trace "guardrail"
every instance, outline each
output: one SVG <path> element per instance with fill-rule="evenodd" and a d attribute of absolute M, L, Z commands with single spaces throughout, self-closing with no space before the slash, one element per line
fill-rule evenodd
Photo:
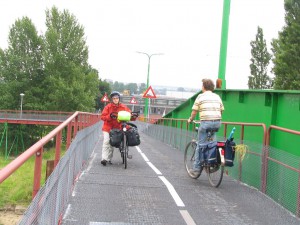
<path fill-rule="evenodd" d="M 265 194 L 269 196 L 298 217 L 300 216 L 300 173 L 299 164 L 300 156 L 290 155 L 284 151 L 279 149 L 275 149 L 270 146 L 271 140 L 271 130 L 277 130 L 291 134 L 300 135 L 299 131 L 292 130 L 272 125 L 267 129 L 265 124 L 259 123 L 223 122 L 224 127 L 223 136 L 225 139 L 227 135 L 228 126 L 240 126 L 239 131 L 235 134 L 240 134 L 239 142 L 249 144 L 251 150 L 246 153 L 250 156 L 238 161 L 238 166 L 226 169 L 233 173 L 229 175 L 234 176 L 235 171 L 239 174 L 236 179 L 260 190 Z M 36 158 L 33 194 L 33 198 L 39 189 L 41 165 L 42 150 L 45 143 L 55 136 L 57 140 L 55 160 L 58 162 L 60 155 L 60 140 L 61 132 L 64 127 L 75 126 L 74 132 L 74 136 L 76 136 L 77 131 L 84 127 L 88 126 L 95 123 L 100 120 L 100 116 L 96 114 L 94 119 L 89 118 L 90 114 L 76 112 L 72 116 L 37 143 L 0 171 L 0 183 L 24 163 L 27 159 L 35 154 Z M 147 123 L 139 122 L 139 129 L 145 133 L 156 138 L 180 150 L 183 150 L 188 141 L 196 136 L 194 129 L 195 124 L 188 124 L 186 119 L 163 119 L 155 121 L 151 121 Z M 245 127 L 253 127 L 262 128 L 262 138 L 260 142 L 256 143 L 248 143 L 245 137 Z M 43 195 L 39 201 L 44 201 Z M 55 199 L 56 205 L 60 202 Z M 256 185 L 259 180 L 261 185 Z M 287 183 L 285 179 L 290 179 Z M 68 178 L 73 182 L 72 178 Z M 39 205 L 40 202 L 35 203 Z"/>
<path fill-rule="evenodd" d="M 265 172 L 264 176 L 266 177 L 266 183 L 265 181 L 263 188 L 262 186 L 262 191 L 263 193 L 267 193 L 267 180 L 268 174 L 269 162 L 272 162 L 278 165 L 291 173 L 295 173 L 299 175 L 294 177 L 298 177 L 298 181 L 297 190 L 295 194 L 296 199 L 296 203 L 297 205 L 295 211 L 296 209 L 296 216 L 299 217 L 300 215 L 300 167 L 299 160 L 296 160 L 296 164 L 295 166 L 289 165 L 279 160 L 274 157 L 270 156 L 270 150 L 274 150 L 271 148 L 266 148 L 264 160 L 264 163 L 263 163 L 265 167 L 264 172 Z M 268 129 L 267 137 L 266 142 L 266 146 L 270 146 L 271 138 L 271 132 L 272 130 L 276 130 L 299 136 L 300 135 L 300 131 L 297 131 L 277 126 L 273 125 L 271 125 Z M 288 204 L 283 201 L 279 203 L 283 204 Z M 281 201 L 282 201 L 283 197 L 279 198 L 277 198 Z M 274 184 L 270 184 L 271 187 Z M 295 163 L 291 163 L 289 164 L 293 164 Z M 294 146 L 297 147 L 299 146 Z M 289 201 L 291 200 L 286 200 Z"/>
<path fill-rule="evenodd" d="M 67 141 L 66 146 L 67 150 L 70 145 L 72 137 L 75 137 L 78 131 L 85 127 L 91 126 L 100 120 L 100 115 L 82 112 L 77 111 L 39 141 L 29 148 L 14 160 L 5 167 L 0 170 L 0 184 L 7 178 L 15 171 L 23 165 L 30 157 L 35 156 L 35 164 L 34 173 L 33 190 L 32 197 L 34 197 L 38 191 L 40 187 L 42 162 L 43 150 L 44 145 L 48 143 L 51 139 L 55 137 L 56 141 L 54 165 L 55 168 L 60 159 L 62 132 L 64 128 L 67 128 Z"/>
<path fill-rule="evenodd" d="M 235 134 L 235 141 L 237 142 L 238 138 L 236 138 L 239 133 L 240 136 L 238 144 L 243 144 L 248 145 L 247 156 L 243 161 L 238 157 L 238 166 L 230 167 L 226 167 L 226 173 L 235 179 L 256 188 L 268 196 L 298 217 L 300 217 L 300 167 L 299 165 L 300 157 L 289 153 L 281 149 L 275 149 L 270 145 L 272 142 L 270 132 L 274 129 L 291 134 L 300 135 L 299 131 L 292 130 L 272 125 L 267 129 L 266 125 L 262 123 L 254 123 L 230 122 L 222 121 L 224 127 L 223 136 L 225 140 L 227 136 L 228 126 L 239 126 L 240 128 Z M 198 135 L 194 132 L 195 123 L 188 124 L 186 119 L 177 119 L 163 118 L 154 122 L 149 120 L 148 126 L 143 126 L 144 132 L 149 135 L 168 144 L 177 149 L 184 151 L 187 142 Z M 261 141 L 256 142 L 245 139 L 245 134 L 250 134 L 254 131 L 249 128 L 249 133 L 245 132 L 245 127 L 253 127 L 262 128 L 261 131 L 255 129 L 255 132 L 262 132 Z"/>

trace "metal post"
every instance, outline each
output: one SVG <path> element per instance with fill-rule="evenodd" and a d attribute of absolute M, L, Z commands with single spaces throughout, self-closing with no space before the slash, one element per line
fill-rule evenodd
<path fill-rule="evenodd" d="M 23 98 L 25 94 L 23 93 L 20 94 L 21 98 L 21 106 L 20 110 L 21 108 L 20 113 L 20 118 L 22 118 L 22 110 Z"/>
<path fill-rule="evenodd" d="M 228 35 L 229 25 L 230 5 L 230 0 L 224 0 L 223 3 L 223 16 L 222 25 L 221 44 L 220 49 L 219 68 L 219 72 L 218 77 L 221 81 L 222 89 L 226 89 L 226 81 L 225 77 L 226 69 L 226 61 L 227 51 Z"/>
<path fill-rule="evenodd" d="M 153 55 L 163 55 L 163 53 L 155 53 L 150 55 L 144 52 L 136 52 L 138 53 L 147 55 L 148 59 L 148 64 L 147 79 L 147 88 L 149 88 L 149 81 L 150 65 L 150 60 Z M 149 112 L 148 110 L 149 106 L 148 108 L 149 104 L 149 100 L 147 97 L 145 100 L 144 115 L 144 117 L 147 118 L 149 117 Z"/>

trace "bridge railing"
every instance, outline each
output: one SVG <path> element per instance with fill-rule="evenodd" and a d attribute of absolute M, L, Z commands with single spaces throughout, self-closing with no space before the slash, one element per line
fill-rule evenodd
<path fill-rule="evenodd" d="M 84 166 L 86 166 L 89 159 L 98 143 L 101 130 L 102 122 L 99 122 L 95 124 L 79 131 L 64 156 L 59 162 L 54 170 L 48 178 L 43 186 L 42 186 L 25 212 L 19 223 L 21 225 L 42 224 L 44 225 L 61 224 L 63 214 L 66 210 L 77 180 L 80 176 Z"/>
<path fill-rule="evenodd" d="M 66 146 L 67 150 L 70 145 L 72 138 L 76 136 L 77 132 L 83 128 L 90 126 L 96 123 L 100 120 L 100 116 L 98 114 L 94 114 L 81 112 L 76 112 L 70 116 L 63 122 L 48 134 L 20 155 L 14 160 L 6 166 L 0 170 L 0 184 L 7 178 L 15 171 L 23 165 L 30 157 L 35 156 L 34 180 L 32 197 L 34 197 L 38 191 L 40 187 L 41 177 L 41 173 L 43 154 L 43 148 L 51 139 L 55 138 L 56 142 L 55 153 L 54 166 L 55 168 L 60 158 L 61 149 L 62 135 L 63 129 L 67 128 L 67 141 Z"/>
<path fill-rule="evenodd" d="M 277 149 L 271 146 L 272 141 L 271 136 L 271 130 L 278 130 L 293 135 L 300 135 L 300 131 L 291 130 L 284 128 L 271 125 L 268 129 L 264 123 L 222 122 L 224 129 L 222 135 L 218 136 L 218 140 L 224 140 L 231 127 L 236 126 L 238 131 L 234 135 L 236 144 L 242 144 L 247 146 L 246 156 L 242 159 L 239 154 L 236 154 L 235 167 L 226 167 L 226 174 L 241 182 L 258 189 L 263 193 L 269 196 L 275 201 L 300 218 L 300 157 L 289 153 L 283 149 Z M 194 130 L 195 124 L 188 124 L 186 119 L 176 119 L 165 118 L 155 121 L 149 120 L 148 124 L 141 123 L 140 127 L 146 134 L 164 142 L 180 151 L 184 151 L 186 145 L 191 139 L 196 138 L 197 134 Z M 250 141 L 246 139 L 253 132 L 261 134 L 261 139 L 256 141 Z"/>
<path fill-rule="evenodd" d="M 270 134 L 272 129 L 276 129 L 288 133 L 299 135 L 299 131 L 288 130 L 283 128 L 272 126 L 267 130 L 264 124 L 227 122 L 223 122 L 224 127 L 223 136 L 219 136 L 218 139 L 222 139 L 226 138 L 226 131 L 232 126 L 239 126 L 240 128 L 238 133 L 240 138 L 235 138 L 236 143 L 248 145 L 248 151 L 243 161 L 238 156 L 234 167 L 226 168 L 226 173 L 232 177 L 255 188 L 259 189 L 284 207 L 299 218 L 300 193 L 299 195 L 300 183 L 299 156 L 291 155 L 280 149 L 275 149 L 270 145 L 271 141 Z M 33 220 L 45 221 L 45 224 L 57 224 L 61 219 L 61 214 L 65 209 L 68 198 L 76 179 L 80 173 L 82 167 L 90 155 L 97 140 L 99 140 L 100 122 L 86 129 L 79 130 L 67 152 L 68 156 L 62 159 L 43 187 L 39 191 L 30 207 L 26 212 L 23 219 L 30 222 L 20 224 L 31 224 Z M 196 137 L 193 124 L 188 124 L 186 119 L 165 119 L 155 123 L 149 123 L 136 120 L 139 130 L 180 150 L 183 151 L 189 140 Z M 250 133 L 254 131 L 249 128 L 254 127 L 255 132 L 262 132 L 261 140 L 256 142 L 250 142 L 245 137 Z M 41 142 L 35 153 L 37 157 L 41 144 Z M 0 174 L 0 184 L 3 172 L 1 169 Z M 57 192 L 58 188 L 66 192 Z M 77 121 L 86 121 L 82 118 Z M 77 124 L 76 127 L 85 127 Z M 48 208 L 44 205 L 49 202 Z M 77 160 L 78 155 L 83 155 Z M 76 121 L 75 117 L 71 121 Z M 71 149 L 75 150 L 69 151 Z"/>
<path fill-rule="evenodd" d="M 0 110 L 0 119 L 3 120 L 21 120 L 19 119 L 26 120 L 40 120 L 53 121 L 64 121 L 70 116 L 74 113 L 73 112 L 69 112 L 49 111 L 43 111 L 25 110 L 21 110 L 23 111 L 17 110 Z"/>

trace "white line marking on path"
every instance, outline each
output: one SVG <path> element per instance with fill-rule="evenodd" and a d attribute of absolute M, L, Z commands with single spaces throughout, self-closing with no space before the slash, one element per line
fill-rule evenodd
<path fill-rule="evenodd" d="M 166 186 L 174 200 L 179 207 L 183 207 L 185 206 L 183 202 L 177 193 L 175 189 L 171 183 L 163 176 L 161 176 L 162 174 L 149 160 L 146 156 L 141 150 L 140 148 L 136 146 L 137 151 L 139 152 L 147 163 L 154 171 L 163 182 Z"/>
<path fill-rule="evenodd" d="M 185 205 L 181 199 L 173 186 L 162 174 L 149 160 L 147 157 L 137 145 L 136 148 L 138 152 L 139 152 L 145 161 L 154 171 L 162 181 L 165 185 L 173 198 L 178 207 L 185 207 Z M 196 225 L 196 224 L 193 219 L 190 215 L 187 210 L 179 210 L 180 213 L 187 225 Z"/>
<path fill-rule="evenodd" d="M 142 153 L 141 149 L 137 146 L 136 147 L 137 151 L 140 153 Z"/>
<path fill-rule="evenodd" d="M 151 162 L 147 162 L 147 163 L 154 171 L 157 175 L 162 175 L 162 174 Z"/>
<path fill-rule="evenodd" d="M 187 225 L 196 225 L 196 224 L 190 215 L 187 210 L 180 210 L 180 212 Z"/>
<path fill-rule="evenodd" d="M 142 157 L 143 157 L 146 162 L 149 162 L 149 160 L 144 153 L 140 153 Z"/>
<path fill-rule="evenodd" d="M 180 207 L 184 207 L 185 206 L 183 202 L 179 196 L 171 183 L 163 176 L 159 176 L 159 177 L 163 182 L 165 184 L 174 200 L 177 205 L 178 206 Z"/>

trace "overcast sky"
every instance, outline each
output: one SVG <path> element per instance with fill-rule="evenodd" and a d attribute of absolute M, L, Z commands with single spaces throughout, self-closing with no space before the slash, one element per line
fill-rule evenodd
<path fill-rule="evenodd" d="M 150 85 L 166 85 L 171 86 L 200 88 L 202 78 L 218 79 L 218 73 L 223 7 L 223 0 L 83 0 L 0 0 L 0 48 L 5 49 L 8 45 L 7 41 L 9 30 L 17 19 L 27 16 L 31 19 L 40 34 L 45 34 L 45 10 L 55 6 L 61 11 L 66 9 L 77 18 L 78 22 L 85 28 L 86 41 L 89 48 L 89 63 L 98 70 L 101 79 L 110 79 L 115 81 L 141 83 L 147 83 L 148 56 L 142 54 L 138 54 L 137 51 L 150 54 L 163 53 L 163 55 L 155 55 L 150 58 Z M 226 77 L 227 89 L 247 89 L 247 83 L 250 72 L 249 67 L 251 55 L 250 41 L 255 39 L 258 26 L 262 27 L 270 51 L 270 43 L 273 38 L 277 38 L 284 24 L 284 0 L 231 0 L 227 56 Z"/>

